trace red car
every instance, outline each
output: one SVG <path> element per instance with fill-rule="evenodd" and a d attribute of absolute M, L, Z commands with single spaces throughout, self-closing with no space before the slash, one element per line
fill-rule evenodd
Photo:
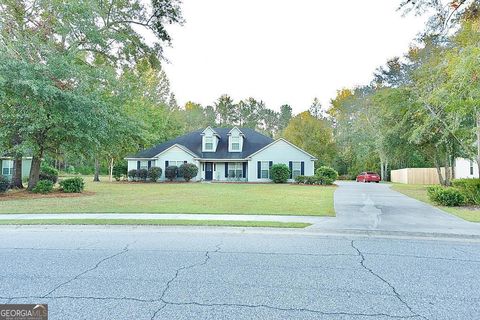
<path fill-rule="evenodd" d="M 357 182 L 365 182 L 363 183 L 372 182 L 379 183 L 381 180 L 381 176 L 374 172 L 363 172 L 359 174 L 356 179 Z"/>

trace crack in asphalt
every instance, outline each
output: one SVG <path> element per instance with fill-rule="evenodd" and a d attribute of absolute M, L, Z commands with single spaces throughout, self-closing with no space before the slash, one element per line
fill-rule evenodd
<path fill-rule="evenodd" d="M 124 254 L 129 251 L 129 246 L 136 242 L 136 241 L 126 245 L 121 251 L 114 254 L 106 257 L 100 260 L 92 267 L 83 271 L 72 278 L 64 282 L 59 284 L 46 294 L 42 296 L 42 298 L 46 298 L 54 292 L 63 286 L 68 284 L 76 280 L 80 277 L 96 269 L 104 262 L 114 258 L 120 255 Z"/>
<path fill-rule="evenodd" d="M 205 254 L 204 259 L 201 263 L 197 263 L 185 266 L 183 266 L 177 269 L 174 276 L 167 282 L 163 291 L 159 299 L 157 300 L 164 302 L 165 304 L 160 308 L 155 311 L 151 318 L 151 320 L 155 319 L 156 315 L 164 308 L 165 308 L 167 304 L 164 300 L 164 298 L 171 285 L 178 277 L 181 272 L 181 271 L 190 269 L 195 267 L 199 267 L 207 264 L 207 263 L 210 259 L 211 258 L 210 253 L 215 253 L 220 251 L 220 249 L 221 243 L 217 245 L 216 244 L 216 249 L 213 251 L 206 251 Z"/>
<path fill-rule="evenodd" d="M 428 320 L 425 316 L 421 315 L 414 311 L 410 305 L 405 301 L 397 291 L 396 289 L 391 283 L 381 276 L 373 271 L 373 270 L 365 265 L 365 257 L 358 247 L 355 246 L 354 241 L 355 240 L 351 240 L 351 247 L 355 250 L 356 250 L 358 254 L 361 258 L 360 264 L 364 269 L 387 285 L 392 291 L 396 297 L 415 317 L 419 317 Z"/>

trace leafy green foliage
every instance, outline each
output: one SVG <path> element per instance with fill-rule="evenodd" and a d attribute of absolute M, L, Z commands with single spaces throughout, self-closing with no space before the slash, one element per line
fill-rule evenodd
<path fill-rule="evenodd" d="M 295 182 L 299 184 L 301 184 L 305 183 L 305 182 L 307 178 L 308 177 L 301 175 L 299 175 L 295 177 Z"/>
<path fill-rule="evenodd" d="M 316 169 L 315 174 L 317 176 L 322 179 L 327 180 L 333 182 L 338 179 L 338 172 L 334 169 L 330 167 L 324 166 L 319 167 L 321 168 Z"/>
<path fill-rule="evenodd" d="M 148 178 L 153 182 L 157 182 L 160 178 L 162 174 L 162 169 L 159 167 L 150 167 L 148 170 Z"/>
<path fill-rule="evenodd" d="M 182 175 L 185 181 L 189 182 L 192 178 L 196 177 L 198 173 L 198 168 L 195 164 L 191 163 L 184 163 L 186 164 L 182 164 L 179 169 L 182 173 Z"/>
<path fill-rule="evenodd" d="M 118 163 L 113 167 L 112 174 L 114 178 L 116 181 L 120 181 L 123 177 L 127 176 L 128 165 L 127 164 L 125 161 L 121 161 L 123 162 Z"/>
<path fill-rule="evenodd" d="M 35 193 L 38 193 L 47 194 L 52 192 L 54 183 L 50 180 L 39 180 L 39 181 L 36 185 L 31 191 Z"/>
<path fill-rule="evenodd" d="M 137 169 L 136 176 L 137 180 L 142 181 L 146 181 L 148 177 L 148 170 L 146 169 L 139 169 L 138 171 Z"/>
<path fill-rule="evenodd" d="M 466 198 L 459 189 L 452 187 L 435 186 L 431 186 L 427 188 L 427 193 L 430 199 L 434 202 L 440 205 L 452 207 L 453 206 L 459 206 L 465 204 Z"/>
<path fill-rule="evenodd" d="M 85 185 L 83 178 L 79 177 L 75 177 L 73 178 L 69 178 L 61 181 L 60 184 L 61 190 L 66 193 L 79 193 L 83 192 Z"/>
<path fill-rule="evenodd" d="M 10 186 L 10 182 L 8 178 L 2 175 L 0 175 L 0 193 L 4 193 L 8 190 Z"/>
<path fill-rule="evenodd" d="M 54 185 L 58 180 L 58 176 L 59 174 L 58 170 L 50 166 L 45 163 L 42 163 L 40 170 L 40 175 L 39 173 L 40 180 L 49 180 L 53 182 Z"/>
<path fill-rule="evenodd" d="M 465 197 L 467 203 L 473 205 L 480 205 L 480 179 L 457 179 L 452 181 L 452 185 L 458 189 Z"/>
<path fill-rule="evenodd" d="M 276 183 L 286 183 L 290 177 L 291 172 L 288 166 L 284 164 L 274 164 L 270 169 L 270 176 L 273 182 Z"/>
<path fill-rule="evenodd" d="M 133 181 L 136 179 L 137 175 L 137 170 L 135 169 L 131 169 L 133 170 L 129 170 L 127 174 L 128 178 Z"/>
<path fill-rule="evenodd" d="M 177 166 L 168 166 L 165 170 L 165 178 L 171 181 L 172 181 L 177 178 L 178 174 L 178 170 L 179 171 Z"/>

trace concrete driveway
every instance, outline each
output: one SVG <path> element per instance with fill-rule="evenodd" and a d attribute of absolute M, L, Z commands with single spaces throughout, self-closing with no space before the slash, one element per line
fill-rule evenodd
<path fill-rule="evenodd" d="M 339 187 L 335 193 L 335 208 L 337 217 L 333 219 L 328 219 L 317 225 L 318 228 L 357 230 L 388 231 L 417 233 L 435 233 L 480 235 L 480 224 L 470 223 L 429 205 L 392 190 L 388 184 L 370 184 L 351 182 L 338 182 Z"/>

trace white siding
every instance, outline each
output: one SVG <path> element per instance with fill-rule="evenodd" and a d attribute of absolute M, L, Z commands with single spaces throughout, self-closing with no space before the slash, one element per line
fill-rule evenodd
<path fill-rule="evenodd" d="M 455 177 L 456 179 L 467 178 L 478 178 L 479 176 L 478 167 L 476 161 L 472 161 L 473 169 L 473 175 L 472 175 L 470 170 L 471 164 L 471 160 L 462 158 L 457 158 L 455 161 Z"/>
<path fill-rule="evenodd" d="M 297 161 L 304 162 L 304 175 L 309 176 L 314 175 L 314 162 L 310 156 L 299 150 L 283 140 L 279 140 L 253 156 L 251 161 L 247 164 L 249 168 L 248 173 L 248 181 L 259 182 L 271 181 L 268 179 L 257 179 L 257 161 L 272 161 L 273 164 L 282 163 L 288 166 L 290 161 Z"/>

